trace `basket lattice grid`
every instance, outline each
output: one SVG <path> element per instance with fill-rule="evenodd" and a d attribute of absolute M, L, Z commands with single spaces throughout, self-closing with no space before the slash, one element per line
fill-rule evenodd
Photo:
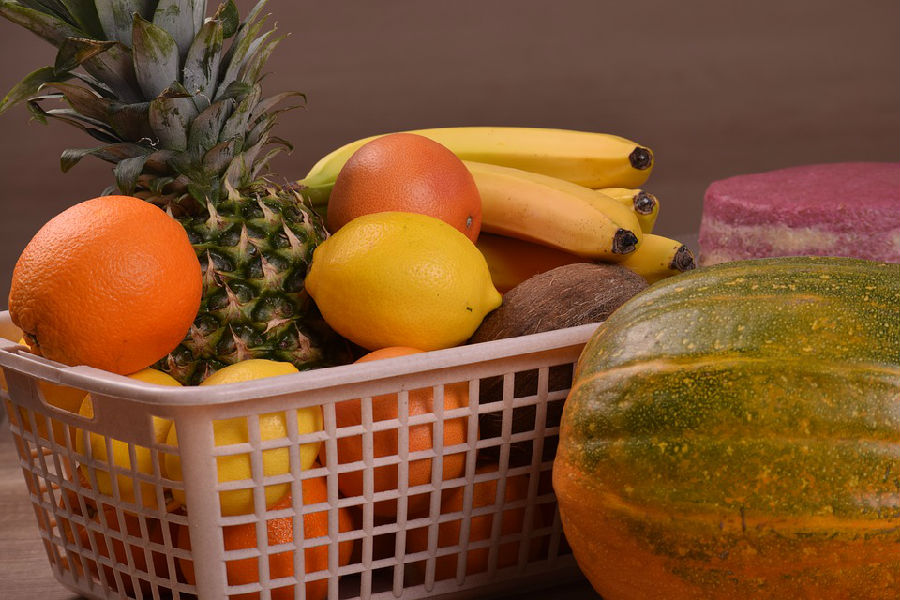
<path fill-rule="evenodd" d="M 199 388 L 162 388 L 84 367 L 64 367 L 31 355 L 18 345 L 0 340 L 0 365 L 5 368 L 9 390 L 5 402 L 23 473 L 47 555 L 56 576 L 67 587 L 90 598 L 226 598 L 246 594 L 260 598 L 375 598 L 474 597 L 535 587 L 578 575 L 563 536 L 550 478 L 561 410 L 576 359 L 594 327 L 587 326 L 544 334 L 240 384 Z M 91 394 L 92 418 L 48 405 L 46 382 L 77 388 Z M 177 433 L 177 446 L 159 436 L 155 423 L 171 421 Z M 321 428 L 304 429 L 304 411 L 321 411 Z M 244 470 L 232 477 L 219 477 L 220 465 L 240 463 Z M 220 438 L 221 423 L 240 423 L 236 437 Z M 304 447 L 318 446 L 315 464 L 304 465 Z M 7 320 L 0 313 L 0 337 L 16 337 Z M 235 497 L 247 504 L 241 511 L 227 508 Z M 271 417 L 283 425 L 275 435 L 270 432 Z M 169 472 L 174 459 L 181 468 L 180 478 Z M 291 534 L 270 540 L 270 528 Z M 350 444 L 358 444 L 358 454 L 350 457 Z"/>

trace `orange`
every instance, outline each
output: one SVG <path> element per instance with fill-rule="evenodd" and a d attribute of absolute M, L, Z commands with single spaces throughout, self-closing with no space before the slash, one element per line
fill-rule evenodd
<path fill-rule="evenodd" d="M 125 544 L 121 539 L 121 524 L 115 507 L 110 504 L 102 503 L 104 522 L 98 512 L 96 503 L 87 497 L 84 501 L 87 514 L 83 514 L 77 493 L 67 488 L 64 492 L 68 501 L 68 507 L 74 515 L 92 520 L 97 524 L 104 523 L 111 532 L 108 536 L 65 517 L 60 518 L 61 529 L 70 543 L 74 544 L 76 531 L 78 536 L 78 544 L 84 553 L 93 553 L 94 549 L 103 558 L 110 559 L 109 546 L 112 546 L 114 562 L 119 565 L 116 570 L 121 578 L 123 591 L 130 596 L 134 596 L 134 581 L 127 570 L 129 562 Z M 131 558 L 145 598 L 152 594 L 149 580 L 151 576 L 144 547 L 148 541 L 161 546 L 165 543 L 162 529 L 165 525 L 157 519 L 145 518 L 146 538 L 142 532 L 140 518 L 134 513 L 122 510 L 122 521 L 127 535 L 137 539 L 128 544 Z M 166 579 L 170 577 L 166 555 L 157 551 L 150 551 L 153 573 L 158 578 Z M 85 566 L 94 578 L 99 580 L 98 564 L 94 560 L 76 557 L 74 566 L 83 574 Z M 105 583 L 115 591 L 119 589 L 113 568 L 103 564 Z M 79 474 L 78 481 L 82 487 L 88 487 L 87 481 Z M 61 498 L 59 505 L 62 511 L 68 508 Z"/>
<path fill-rule="evenodd" d="M 399 431 L 396 427 L 373 432 L 374 458 L 398 456 L 399 447 Z M 337 428 L 342 428 L 362 425 L 361 399 L 353 399 L 337 403 L 335 407 Z M 393 394 L 372 397 L 372 417 L 374 423 L 398 418 L 398 396 Z M 409 453 L 428 450 L 434 446 L 433 423 L 409 426 Z M 363 436 L 338 437 L 338 462 L 344 464 L 363 460 Z M 374 491 L 379 492 L 399 489 L 399 470 L 397 464 L 374 467 Z M 409 416 L 420 415 L 433 412 L 433 388 L 411 390 L 408 394 Z M 424 485 L 432 482 L 432 462 L 429 457 L 410 461 L 408 468 L 408 487 Z M 467 418 L 462 417 L 444 421 L 443 429 L 443 445 L 446 447 L 466 443 Z M 444 411 L 468 406 L 468 383 L 460 383 L 444 386 Z M 338 488 L 346 497 L 363 496 L 363 469 L 339 474 Z M 457 453 L 443 456 L 443 480 L 460 477 L 464 471 L 466 453 Z M 355 362 L 363 362 L 420 353 L 417 349 L 405 347 L 391 347 L 369 353 Z M 411 517 L 427 513 L 430 494 L 424 493 L 408 497 L 407 512 Z M 397 517 L 397 503 L 394 499 L 374 503 L 374 515 L 384 518 Z"/>
<path fill-rule="evenodd" d="M 175 348 L 187 333 L 199 309 L 202 290 L 201 266 L 181 224 L 157 207 L 136 198 L 124 196 L 105 196 L 74 205 L 46 223 L 24 249 L 14 269 L 9 300 L 11 320 L 22 329 L 26 340 L 35 353 L 68 365 L 87 365 L 125 375 L 146 368 Z"/>
<path fill-rule="evenodd" d="M 529 278 L 561 266 L 579 262 L 586 262 L 588 260 L 559 249 L 501 235 L 482 233 L 476 242 L 476 247 L 485 257 L 493 284 L 500 293 L 504 294 Z"/>
<path fill-rule="evenodd" d="M 497 505 L 497 512 L 471 518 L 468 540 L 469 544 L 490 539 L 492 534 L 493 520 L 500 512 L 499 507 L 507 503 L 524 501 L 528 497 L 529 478 L 526 474 L 506 478 L 505 500 L 497 499 L 497 479 L 491 479 L 475 484 L 473 490 L 473 509 Z M 502 510 L 500 529 L 501 537 L 523 532 L 525 520 L 525 506 Z M 461 538 L 461 519 L 442 522 L 438 528 L 438 548 L 446 548 L 464 544 Z M 489 566 L 489 547 L 468 550 L 466 561 L 466 574 L 471 575 L 487 571 Z M 446 490 L 442 500 L 441 513 L 445 515 L 463 511 L 465 486 Z M 519 562 L 519 541 L 512 541 L 500 544 L 497 553 L 498 569 L 513 566 Z M 436 559 L 435 580 L 456 578 L 458 554 L 447 554 Z M 421 527 L 407 532 L 407 549 L 410 554 L 428 549 L 428 527 Z M 476 468 L 476 475 L 498 472 L 498 465 L 490 464 Z M 534 510 L 533 528 L 539 528 L 542 521 L 540 511 Z M 531 541 L 529 557 L 533 558 L 540 549 L 536 541 Z"/>
<path fill-rule="evenodd" d="M 255 522 L 223 527 L 224 550 L 234 550 L 257 547 L 256 527 Z M 259 582 L 258 558 L 227 561 L 226 568 L 228 584 L 234 586 Z M 293 518 L 286 517 L 267 520 L 268 546 L 293 543 Z M 271 580 L 294 576 L 294 559 L 292 550 L 269 555 L 269 576 Z M 303 531 L 306 539 L 329 536 L 328 523 L 328 510 L 303 515 Z M 328 546 L 326 540 L 321 545 L 305 549 L 304 556 L 306 572 L 311 574 L 328 569 Z M 303 500 L 304 504 L 327 502 L 327 490 L 325 477 L 302 480 Z M 320 600 L 327 597 L 328 578 L 320 578 L 306 582 L 306 600 Z M 353 550 L 353 541 L 344 541 L 338 545 L 338 562 L 340 566 L 348 564 Z M 353 529 L 351 514 L 344 508 L 339 508 L 338 513 L 339 532 L 347 532 Z M 271 595 L 272 600 L 294 600 L 294 585 L 273 589 Z M 194 585 L 196 579 L 192 561 L 178 558 L 185 581 Z M 187 550 L 191 549 L 188 528 L 181 526 L 178 531 L 177 544 Z M 230 595 L 231 600 L 256 600 L 260 598 L 260 593 Z M 271 509 L 280 510 L 292 507 L 292 499 L 290 494 Z"/>
<path fill-rule="evenodd" d="M 425 137 L 408 133 L 396 133 L 383 136 L 365 144 L 355 152 L 340 171 L 330 196 L 327 211 L 327 223 L 329 231 L 334 232 L 354 218 L 371 213 L 391 211 L 419 213 L 443 220 L 464 234 L 472 241 L 476 240 L 481 228 L 481 198 L 472 175 L 459 158 L 444 146 Z"/>
<path fill-rule="evenodd" d="M 78 411 L 87 392 L 79 389 L 52 383 L 38 379 L 38 387 L 44 400 L 50 405 L 73 413 Z M 66 446 L 66 427 L 62 422 L 35 412 L 34 417 L 40 437 L 49 440 L 48 429 L 48 424 L 52 430 L 54 442 Z M 11 404 L 7 407 L 10 422 L 15 425 L 21 424 L 25 431 L 31 432 L 31 412 L 21 407 L 13 408 Z M 0 368 L 0 389 L 7 391 L 8 387 Z M 27 347 L 27 342 L 23 339 L 19 339 L 18 344 Z M 70 436 L 74 436 L 75 429 L 70 427 Z"/>

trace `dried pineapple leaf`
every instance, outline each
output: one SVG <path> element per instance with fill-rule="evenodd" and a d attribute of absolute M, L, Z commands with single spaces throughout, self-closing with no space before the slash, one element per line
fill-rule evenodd
<path fill-rule="evenodd" d="M 138 82 L 146 97 L 155 97 L 161 94 L 172 82 L 180 80 L 180 60 L 178 48 L 172 36 L 166 31 L 135 14 L 133 25 L 133 44 L 134 66 Z"/>
<path fill-rule="evenodd" d="M 18 0 L 20 4 L 54 16 L 70 24 L 75 25 L 65 6 L 58 0 Z"/>
<path fill-rule="evenodd" d="M 60 4 L 64 5 L 67 11 L 72 18 L 72 22 L 91 37 L 101 39 L 105 37 L 103 29 L 98 16 L 96 4 L 93 2 L 86 2 L 82 0 L 59 0 Z"/>
<path fill-rule="evenodd" d="M 220 85 L 220 88 L 218 94 L 219 99 L 232 99 L 239 102 L 253 91 L 254 86 L 243 82 L 235 81 L 228 85 L 223 92 Z"/>
<path fill-rule="evenodd" d="M 235 100 L 227 98 L 214 103 L 196 117 L 191 124 L 188 139 L 188 147 L 199 155 L 203 155 L 219 142 L 221 129 L 235 107 Z"/>
<path fill-rule="evenodd" d="M 55 46 L 59 46 L 67 37 L 85 37 L 84 32 L 55 16 L 23 5 L 12 0 L 0 0 L 0 15 L 12 22 L 29 30 L 48 41 Z"/>
<path fill-rule="evenodd" d="M 129 103 L 143 101 L 136 74 L 131 49 L 119 42 L 117 42 L 105 51 L 86 60 L 83 66 L 88 73 L 111 89 L 119 100 Z"/>
<path fill-rule="evenodd" d="M 284 151 L 284 148 L 278 147 L 271 150 L 261 159 L 254 163 L 253 168 L 251 171 L 251 179 L 256 180 L 264 170 L 268 168 L 269 162 L 277 155 Z"/>
<path fill-rule="evenodd" d="M 136 140 L 146 139 L 150 140 L 156 137 L 149 120 L 149 102 L 129 103 L 111 102 L 109 106 L 108 121 L 118 136 L 123 139 Z"/>
<path fill-rule="evenodd" d="M 222 95 L 224 89 L 237 80 L 241 69 L 253 50 L 259 47 L 258 36 L 265 23 L 265 19 L 255 23 L 247 22 L 239 29 L 222 64 L 224 71 L 221 75 L 218 96 Z M 270 35 L 273 31 L 268 31 L 264 36 Z"/>
<path fill-rule="evenodd" d="M 145 165 L 145 171 L 149 171 L 161 174 L 163 174 L 169 171 L 169 161 L 173 158 L 175 153 L 170 150 L 159 150 L 149 155 Z M 160 177 L 155 179 L 163 187 L 173 180 L 171 177 Z"/>
<path fill-rule="evenodd" d="M 284 40 L 286 36 L 282 36 L 263 44 L 260 44 L 259 48 L 254 50 L 242 67 L 238 75 L 238 80 L 253 84 L 261 81 L 261 73 L 263 68 L 277 45 Z M 273 30 L 257 41 L 264 41 L 275 30 Z"/>
<path fill-rule="evenodd" d="M 206 173 L 217 176 L 225 170 L 237 154 L 236 149 L 236 139 L 231 139 L 218 144 L 214 146 L 204 154 L 202 162 L 203 168 Z"/>
<path fill-rule="evenodd" d="M 285 139 L 275 136 L 270 136 L 267 143 L 276 144 L 282 147 L 282 150 L 285 150 L 289 152 L 293 151 L 294 147 L 292 143 Z"/>
<path fill-rule="evenodd" d="M 73 78 L 77 79 L 88 86 L 92 90 L 100 96 L 108 99 L 112 99 L 116 96 L 109 87 L 92 76 L 82 72 L 75 71 L 69 73 Z"/>
<path fill-rule="evenodd" d="M 72 109 L 88 117 L 105 123 L 111 125 L 109 118 L 109 112 L 112 101 L 101 97 L 93 91 L 77 85 L 58 82 L 53 82 L 42 86 L 42 90 L 49 87 L 60 91 Z"/>
<path fill-rule="evenodd" d="M 63 152 L 61 158 L 61 168 L 63 172 L 67 172 L 82 160 L 85 156 L 93 156 L 112 163 L 117 163 L 125 159 L 144 155 L 148 153 L 148 149 L 137 144 L 127 143 L 115 143 L 93 148 L 81 149 L 68 149 Z"/>
<path fill-rule="evenodd" d="M 133 38 L 133 23 L 134 15 L 138 15 L 143 19 L 147 20 L 152 19 L 156 0 L 93 0 L 97 10 L 98 17 L 107 39 L 119 41 L 128 46 L 132 46 Z"/>
<path fill-rule="evenodd" d="M 120 141 L 110 126 L 102 121 L 83 115 L 71 109 L 57 109 L 45 110 L 40 106 L 39 101 L 47 99 L 56 99 L 59 97 L 53 96 L 35 98 L 28 101 L 29 110 L 38 118 L 44 120 L 48 117 L 56 119 L 85 130 L 94 129 L 104 133 L 109 136 L 115 141 Z"/>
<path fill-rule="evenodd" d="M 110 41 L 93 40 L 84 38 L 67 38 L 60 46 L 57 53 L 54 66 L 58 70 L 63 70 L 67 71 L 74 70 L 88 60 L 99 54 L 111 49 L 117 43 Z"/>
<path fill-rule="evenodd" d="M 173 81 L 158 97 L 171 98 L 191 98 L 192 94 L 178 81 Z"/>
<path fill-rule="evenodd" d="M 254 89 L 242 100 L 238 104 L 231 115 L 223 126 L 219 135 L 219 142 L 235 138 L 240 140 L 236 148 L 237 153 L 242 150 L 244 139 L 247 133 L 250 116 L 253 109 L 261 95 L 261 88 L 254 85 Z"/>
<path fill-rule="evenodd" d="M 113 170 L 118 189 L 125 195 L 131 195 L 134 193 L 138 178 L 142 174 L 145 164 L 149 158 L 149 154 L 124 159 L 118 162 Z"/>
<path fill-rule="evenodd" d="M 252 127 L 246 136 L 246 145 L 251 146 L 266 140 L 268 134 L 277 122 L 277 117 L 273 114 L 268 114 L 258 120 Z"/>
<path fill-rule="evenodd" d="M 278 113 L 293 110 L 297 108 L 305 107 L 307 100 L 307 96 L 303 93 L 295 91 L 290 91 L 277 94 L 262 100 L 255 107 L 251 115 L 251 122 L 255 123 L 260 119 L 269 115 L 274 115 Z M 291 106 L 275 111 L 270 110 L 277 105 L 292 97 L 300 98 L 303 101 L 299 104 Z"/>
<path fill-rule="evenodd" d="M 198 97 L 198 101 L 203 103 L 197 107 L 202 110 L 208 106 L 215 95 L 224 37 L 223 24 L 215 20 L 210 20 L 204 25 L 188 51 L 183 68 L 183 84 L 188 91 Z"/>
<path fill-rule="evenodd" d="M 245 23 L 251 23 L 257 20 L 262 11 L 268 3 L 268 0 L 260 0 L 248 14 Z"/>
<path fill-rule="evenodd" d="M 34 98 L 42 86 L 52 83 L 61 82 L 71 78 L 71 74 L 58 72 L 54 67 L 43 67 L 27 75 L 24 79 L 14 86 L 0 102 L 0 114 L 16 104 Z"/>
<path fill-rule="evenodd" d="M 186 56 L 195 36 L 203 24 L 203 11 L 205 7 L 205 0 L 159 0 L 152 18 L 153 24 L 168 32 L 176 42 L 181 57 Z M 196 19 L 198 8 L 201 16 L 198 23 Z M 192 18 L 189 19 L 185 16 L 190 14 Z"/>
<path fill-rule="evenodd" d="M 235 35 L 240 25 L 240 17 L 239 12 L 234 0 L 229 0 L 219 6 L 213 18 L 221 22 L 223 29 L 223 38 L 228 39 Z"/>
<path fill-rule="evenodd" d="M 150 125 L 160 144 L 163 148 L 181 151 L 188 149 L 188 131 L 191 121 L 198 115 L 191 98 L 161 96 L 150 102 L 149 117 Z"/>

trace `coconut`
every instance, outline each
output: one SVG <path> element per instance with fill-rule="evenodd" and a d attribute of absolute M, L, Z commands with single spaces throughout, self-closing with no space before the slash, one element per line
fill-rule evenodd
<path fill-rule="evenodd" d="M 617 308 L 648 285 L 642 277 L 621 266 L 601 263 L 572 263 L 531 277 L 505 294 L 502 305 L 488 315 L 468 342 L 475 343 L 526 335 L 603 321 Z M 528 432 L 538 427 L 536 405 L 516 407 L 512 412 L 512 433 Z M 538 395 L 538 370 L 529 370 L 515 373 L 514 395 L 517 399 Z M 484 440 L 501 437 L 503 415 L 501 411 L 480 414 L 480 438 Z M 572 365 L 560 365 L 549 369 L 548 392 L 566 390 L 572 385 Z M 503 377 L 497 376 L 483 379 L 480 383 L 479 401 L 483 404 L 502 400 Z M 513 443 L 510 448 L 510 466 L 521 466 L 532 462 L 533 449 L 531 441 Z M 560 426 L 563 401 L 548 403 L 544 427 L 551 428 Z M 551 460 L 555 454 L 557 438 L 551 435 L 544 442 L 541 461 Z M 494 462 L 499 459 L 500 444 L 483 448 L 479 458 Z"/>

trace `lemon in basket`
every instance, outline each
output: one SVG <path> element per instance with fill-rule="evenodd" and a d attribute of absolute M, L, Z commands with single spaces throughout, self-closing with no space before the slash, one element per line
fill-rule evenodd
<path fill-rule="evenodd" d="M 154 475 L 153 461 L 150 448 L 134 445 L 134 463 L 132 463 L 128 443 L 113 438 L 110 442 L 112 457 L 112 463 L 116 468 L 148 475 Z M 98 433 L 89 432 L 87 447 L 85 443 L 85 432 L 80 429 L 75 429 L 75 446 L 78 454 L 109 465 L 110 461 L 106 437 Z M 93 482 L 90 472 L 95 473 L 97 491 L 105 495 L 114 496 L 113 482 L 110 471 L 82 464 L 78 468 L 86 481 Z M 180 386 L 179 382 L 164 372 L 148 368 L 127 376 L 142 382 L 166 386 Z M 115 482 L 118 488 L 119 497 L 123 502 L 138 504 L 135 480 L 128 473 L 117 473 Z M 150 482 L 139 482 L 140 505 L 150 508 L 159 508 L 157 489 Z M 172 425 L 171 421 L 154 416 L 152 420 L 155 441 L 161 443 L 165 441 Z M 84 399 L 78 412 L 84 417 L 94 418 L 92 397 L 88 394 Z"/>
<path fill-rule="evenodd" d="M 254 513 L 251 455 L 245 453 L 217 456 L 218 482 L 246 481 L 246 488 L 223 490 L 219 492 L 220 507 L 223 517 Z M 263 359 L 252 359 L 233 364 L 218 371 L 203 381 L 202 386 L 236 383 L 299 372 L 291 363 Z M 246 444 L 250 441 L 248 420 L 245 416 L 213 421 L 213 432 L 216 446 Z M 290 449 L 286 446 L 261 451 L 263 475 L 267 477 L 291 473 Z M 259 435 L 261 441 L 279 440 L 288 438 L 285 412 L 258 414 Z M 301 435 L 322 430 L 324 425 L 320 406 L 297 409 L 297 433 Z M 310 442 L 299 445 L 300 470 L 309 469 L 313 464 L 319 451 L 320 442 Z M 265 486 L 266 509 L 271 508 L 290 491 L 290 482 Z M 181 481 L 183 476 L 180 456 L 166 453 L 165 462 L 167 475 L 172 480 Z M 173 498 L 182 504 L 186 502 L 184 489 L 173 489 Z M 173 446 L 178 445 L 176 428 L 172 427 L 166 443 Z"/>
<path fill-rule="evenodd" d="M 470 337 L 488 312 L 500 306 L 502 297 L 493 286 L 487 264 L 482 254 L 466 236 L 440 219 L 420 214 L 400 212 L 381 212 L 354 218 L 316 249 L 305 285 L 329 325 L 344 337 L 369 350 L 395 346 L 411 346 L 426 351 L 451 347 L 462 343 Z"/>

